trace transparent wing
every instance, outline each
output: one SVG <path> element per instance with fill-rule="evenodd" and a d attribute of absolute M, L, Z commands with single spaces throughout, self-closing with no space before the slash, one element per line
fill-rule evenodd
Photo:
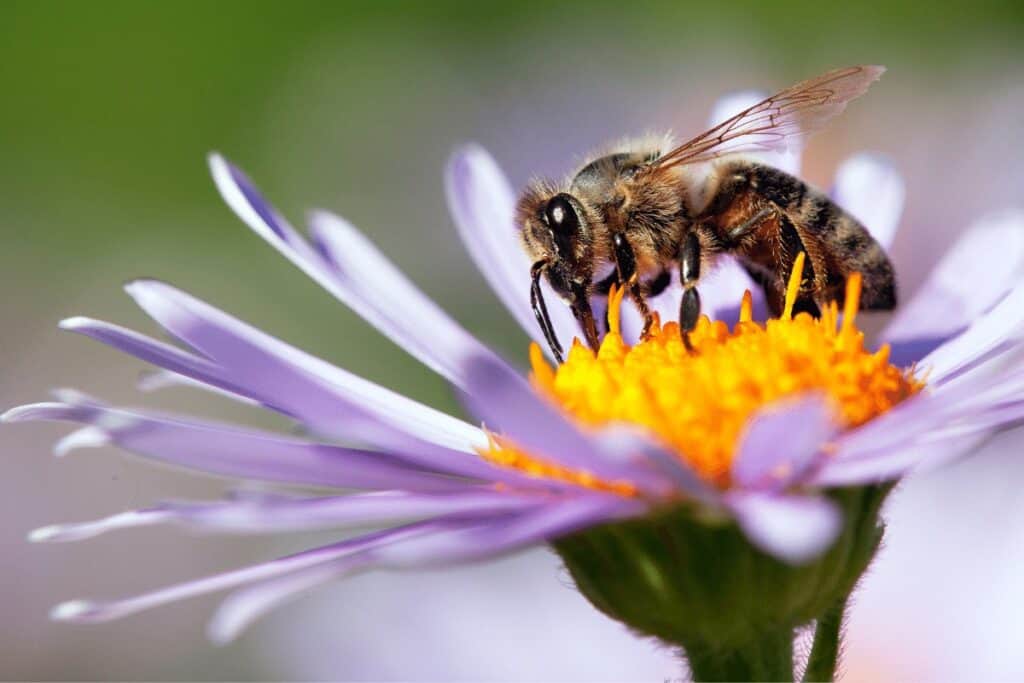
<path fill-rule="evenodd" d="M 784 151 L 790 142 L 818 131 L 844 110 L 848 102 L 863 94 L 871 84 L 884 73 L 885 67 L 864 65 L 834 70 L 792 86 L 752 106 L 729 119 L 670 151 L 652 163 L 655 169 L 709 161 L 728 154 L 773 151 Z"/>

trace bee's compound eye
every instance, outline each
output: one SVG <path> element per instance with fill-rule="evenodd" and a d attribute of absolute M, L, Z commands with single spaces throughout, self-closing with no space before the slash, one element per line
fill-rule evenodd
<path fill-rule="evenodd" d="M 579 227 L 579 219 L 572 204 L 565 195 L 557 195 L 549 201 L 545 211 L 548 224 L 552 230 L 561 235 L 573 235 Z"/>

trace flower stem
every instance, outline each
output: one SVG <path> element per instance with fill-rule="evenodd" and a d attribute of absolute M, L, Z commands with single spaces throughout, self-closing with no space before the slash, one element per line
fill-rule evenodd
<path fill-rule="evenodd" d="M 834 680 L 841 649 L 842 637 L 842 623 L 845 615 L 846 599 L 840 601 L 823 615 L 817 622 L 814 640 L 807 666 L 803 679 L 804 683 L 820 682 L 825 681 L 830 682 Z"/>
<path fill-rule="evenodd" d="M 791 631 L 782 630 L 767 635 L 755 642 L 750 643 L 745 647 L 724 651 L 693 647 L 687 650 L 687 655 L 694 681 L 793 681 L 793 640 Z"/>

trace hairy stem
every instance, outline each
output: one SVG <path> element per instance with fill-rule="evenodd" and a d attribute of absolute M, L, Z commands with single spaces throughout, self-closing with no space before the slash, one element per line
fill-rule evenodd
<path fill-rule="evenodd" d="M 756 641 L 749 643 L 744 647 L 728 650 L 720 650 L 692 647 L 686 651 L 694 681 L 793 681 L 793 644 L 792 631 L 782 630 L 776 633 L 768 634 Z"/>
<path fill-rule="evenodd" d="M 845 613 L 846 599 L 840 601 L 820 618 L 817 623 L 813 645 L 803 679 L 804 683 L 830 682 L 834 680 L 842 642 L 842 626 Z"/>

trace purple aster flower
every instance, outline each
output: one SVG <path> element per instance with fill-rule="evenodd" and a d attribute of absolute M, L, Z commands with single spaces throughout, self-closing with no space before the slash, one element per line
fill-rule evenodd
<path fill-rule="evenodd" d="M 56 620 L 102 622 L 203 593 L 234 588 L 211 621 L 211 638 L 223 643 L 279 602 L 325 582 L 370 569 L 435 566 L 483 559 L 548 542 L 560 553 L 581 590 L 599 609 L 636 629 L 686 648 L 695 669 L 713 676 L 714 666 L 703 654 L 717 646 L 743 648 L 755 639 L 785 652 L 793 627 L 817 619 L 820 631 L 837 630 L 843 604 L 878 546 L 877 511 L 892 483 L 913 470 L 945 464 L 1024 416 L 1024 371 L 1015 365 L 1024 341 L 1021 214 L 995 214 L 972 225 L 920 291 L 880 335 L 876 352 L 855 325 L 856 286 L 841 323 L 834 308 L 817 321 L 800 314 L 758 324 L 759 303 L 744 272 L 728 261 L 701 286 L 709 316 L 693 332 L 698 355 L 681 354 L 670 322 L 640 343 L 636 314 L 609 298 L 611 328 L 596 355 L 576 344 L 563 365 L 553 368 L 541 357 L 544 341 L 529 306 L 529 266 L 512 223 L 514 191 L 493 160 L 477 146 L 455 153 L 445 178 L 453 218 L 470 254 L 508 310 L 534 340 L 532 383 L 428 299 L 349 223 L 327 211 L 311 214 L 308 241 L 266 201 L 246 175 L 218 155 L 209 162 L 222 197 L 243 221 L 305 273 L 453 386 L 472 418 L 470 422 L 438 411 L 299 350 L 166 283 L 141 279 L 126 286 L 128 294 L 181 345 L 166 343 L 110 323 L 76 316 L 60 324 L 158 367 L 143 388 L 185 383 L 280 413 L 302 427 L 298 437 L 176 414 L 112 406 L 76 391 L 58 391 L 54 401 L 13 408 L 4 421 L 59 420 L 84 425 L 56 444 L 59 456 L 79 447 L 114 444 L 134 454 L 207 474 L 282 485 L 281 495 L 244 495 L 213 502 L 168 502 L 90 522 L 51 526 L 31 532 L 32 541 L 76 541 L 120 528 L 166 524 L 226 533 L 377 528 L 305 552 L 122 600 L 65 602 L 52 611 Z M 841 165 L 831 194 L 864 222 L 883 245 L 892 242 L 903 200 L 903 181 L 883 159 L 860 154 Z M 567 309 L 552 306 L 551 319 L 561 339 L 576 337 L 576 324 Z M 668 321 L 679 290 L 671 288 L 651 304 Z M 782 391 L 759 371 L 774 363 L 790 384 Z M 800 158 L 794 153 L 770 161 L 795 173 Z M 745 95 L 728 100 L 716 118 L 741 107 Z M 716 573 L 705 572 L 707 555 L 717 556 Z M 783 626 L 769 638 L 764 623 Z"/>

